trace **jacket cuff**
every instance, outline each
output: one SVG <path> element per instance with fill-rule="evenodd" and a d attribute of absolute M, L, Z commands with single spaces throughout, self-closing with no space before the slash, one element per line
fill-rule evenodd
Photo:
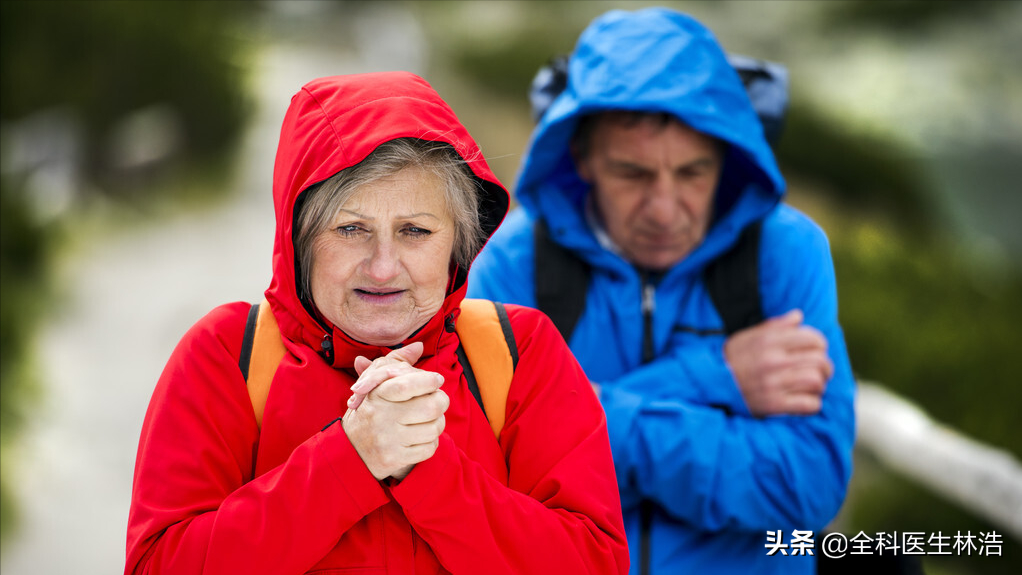
<path fill-rule="evenodd" d="M 342 493 L 347 495 L 352 506 L 364 515 L 368 514 L 388 502 L 390 498 L 381 483 L 372 475 L 345 433 L 340 421 L 318 434 L 316 438 L 321 447 L 330 454 L 328 460 L 330 468 L 340 484 Z"/>
<path fill-rule="evenodd" d="M 633 464 L 627 455 L 631 453 L 630 444 L 637 436 L 635 429 L 635 423 L 642 405 L 642 395 L 621 389 L 617 386 L 602 386 L 601 391 L 601 400 L 606 416 L 607 426 L 611 449 L 613 455 L 618 484 L 622 490 L 636 487 L 627 483 L 631 475 L 629 471 Z"/>
<path fill-rule="evenodd" d="M 680 364 L 687 381 L 698 389 L 698 396 L 703 404 L 712 407 L 725 407 L 733 414 L 750 417 L 751 413 L 748 408 L 737 381 L 726 360 L 722 345 L 693 346 L 685 349 L 683 353 L 676 353 L 674 358 Z"/>
<path fill-rule="evenodd" d="M 428 495 L 448 491 L 438 490 L 438 479 L 445 476 L 450 476 L 458 463 L 457 447 L 446 433 L 440 436 L 438 448 L 432 457 L 415 465 L 411 472 L 400 482 L 390 488 L 390 492 L 394 498 L 403 509 L 409 510 L 420 504 Z"/>

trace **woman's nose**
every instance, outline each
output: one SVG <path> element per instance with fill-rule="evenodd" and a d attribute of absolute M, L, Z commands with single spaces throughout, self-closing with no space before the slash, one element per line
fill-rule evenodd
<path fill-rule="evenodd" d="M 399 272 L 400 265 L 396 247 L 392 241 L 382 240 L 377 240 L 371 253 L 365 264 L 366 275 L 375 282 L 383 284 L 394 278 Z"/>

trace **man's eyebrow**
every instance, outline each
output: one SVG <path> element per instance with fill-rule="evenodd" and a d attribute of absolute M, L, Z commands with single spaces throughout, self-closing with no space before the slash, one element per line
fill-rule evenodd
<path fill-rule="evenodd" d="M 608 158 L 608 163 L 611 167 L 618 168 L 622 168 L 646 171 L 651 171 L 653 169 L 631 160 Z"/>
<path fill-rule="evenodd" d="M 703 157 L 678 167 L 681 169 L 693 168 L 707 166 L 711 166 L 719 162 L 719 160 L 713 157 Z"/>

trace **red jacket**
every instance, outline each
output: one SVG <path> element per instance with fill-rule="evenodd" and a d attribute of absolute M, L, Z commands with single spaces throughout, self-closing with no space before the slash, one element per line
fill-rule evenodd
<path fill-rule="evenodd" d="M 190 329 L 174 351 L 154 391 L 141 433 L 128 526 L 126 573 L 220 574 L 381 573 L 626 573 L 629 563 L 604 415 L 587 379 L 549 319 L 532 309 L 507 306 L 520 357 L 507 400 L 506 422 L 498 442 L 466 385 L 456 356 L 457 334 L 446 328 L 457 315 L 465 289 L 465 269 L 454 272 L 443 308 L 407 342 L 422 341 L 426 349 L 417 367 L 442 373 L 451 402 L 438 450 L 399 483 L 375 481 L 338 423 L 354 381 L 353 358 L 384 356 L 390 349 L 358 344 L 336 328 L 327 330 L 297 300 L 291 224 L 294 205 L 303 190 L 364 159 L 380 143 L 403 136 L 450 142 L 467 161 L 484 191 L 484 232 L 491 234 L 507 212 L 508 194 L 488 169 L 476 145 L 450 109 L 422 79 L 404 72 L 326 78 L 309 83 L 293 99 L 284 121 L 273 178 L 277 225 L 271 287 L 265 292 L 288 348 L 269 395 L 260 431 L 238 364 L 248 303 L 219 306 Z M 331 365 L 322 349 L 329 340 L 335 352 Z"/>

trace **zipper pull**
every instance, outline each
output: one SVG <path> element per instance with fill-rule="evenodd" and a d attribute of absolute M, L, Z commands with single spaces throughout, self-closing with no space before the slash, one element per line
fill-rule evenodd
<path fill-rule="evenodd" d="M 321 353 L 324 358 L 328 363 L 332 365 L 335 357 L 334 353 L 334 349 L 332 343 L 332 337 L 330 334 L 326 334 L 323 339 L 321 343 Z"/>
<path fill-rule="evenodd" d="M 644 275 L 643 282 L 641 307 L 643 318 L 643 329 L 642 362 L 647 363 L 651 362 L 655 357 L 655 350 L 653 338 L 653 317 L 655 309 L 655 283 L 649 281 Z"/>
<path fill-rule="evenodd" d="M 652 315 L 655 310 L 655 285 L 652 283 L 646 283 L 643 287 L 641 310 L 644 315 Z"/>

